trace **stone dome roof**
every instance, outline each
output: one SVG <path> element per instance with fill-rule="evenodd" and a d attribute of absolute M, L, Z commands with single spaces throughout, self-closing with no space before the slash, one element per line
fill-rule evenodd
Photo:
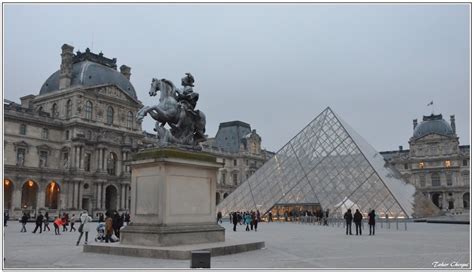
<path fill-rule="evenodd" d="M 454 135 L 453 129 L 448 122 L 443 119 L 441 114 L 437 115 L 433 114 L 429 116 L 423 116 L 423 122 L 420 123 L 415 127 L 413 136 L 415 139 L 423 137 L 429 134 L 437 134 L 445 136 L 450 136 Z"/>
<path fill-rule="evenodd" d="M 103 55 L 96 55 L 87 51 L 83 54 L 78 51 L 78 55 L 74 57 L 74 62 L 72 65 L 72 75 L 70 87 L 80 86 L 84 87 L 88 87 L 100 85 L 113 84 L 122 90 L 135 100 L 137 100 L 135 89 L 128 79 L 121 73 L 115 69 L 116 67 L 115 63 L 109 64 L 103 60 L 109 60 L 101 56 Z M 58 70 L 49 77 L 42 86 L 39 94 L 42 95 L 54 92 L 59 91 L 59 81 L 60 71 Z"/>

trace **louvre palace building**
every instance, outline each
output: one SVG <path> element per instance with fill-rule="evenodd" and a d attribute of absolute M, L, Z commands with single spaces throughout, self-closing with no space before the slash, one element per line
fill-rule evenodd
<path fill-rule="evenodd" d="M 94 217 L 110 209 L 122 212 L 130 208 L 130 189 L 131 177 L 129 164 L 132 153 L 156 142 L 156 134 L 146 133 L 135 119 L 136 113 L 143 105 L 140 101 L 130 80 L 131 68 L 125 65 L 117 66 L 117 59 L 94 53 L 89 50 L 74 52 L 72 46 L 64 44 L 61 49 L 59 70 L 45 80 L 38 93 L 22 97 L 19 103 L 4 99 L 4 210 L 8 210 L 11 218 L 18 218 L 24 212 L 34 216 L 40 211 L 48 211 L 50 215 L 66 212 L 75 213 L 86 210 Z M 380 153 L 388 163 L 396 167 L 406 180 L 413 184 L 417 190 L 431 199 L 442 210 L 462 211 L 469 208 L 470 171 L 469 166 L 469 146 L 460 146 L 455 130 L 454 115 L 449 125 L 440 115 L 425 117 L 419 124 L 415 122 L 409 150 L 386 151 Z M 261 148 L 262 139 L 249 124 L 241 121 L 222 122 L 215 136 L 202 143 L 203 150 L 222 159 L 224 166 L 218 171 L 216 205 L 222 201 L 276 154 Z"/>

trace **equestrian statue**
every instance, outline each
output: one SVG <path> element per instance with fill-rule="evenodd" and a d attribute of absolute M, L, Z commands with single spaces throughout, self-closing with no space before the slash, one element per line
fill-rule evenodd
<path fill-rule="evenodd" d="M 151 96 L 156 96 L 159 91 L 160 93 L 159 103 L 153 106 L 145 106 L 137 112 L 137 121 L 142 122 L 143 118 L 148 114 L 156 120 L 155 129 L 161 146 L 172 145 L 172 144 L 196 147 L 201 142 L 206 140 L 205 132 L 206 116 L 199 110 L 195 110 L 196 104 L 199 98 L 199 94 L 193 91 L 194 83 L 194 78 L 190 73 L 186 73 L 186 76 L 182 78 L 182 89 L 177 88 L 170 80 L 153 78 L 149 94 Z M 171 129 L 164 128 L 167 123 Z"/>

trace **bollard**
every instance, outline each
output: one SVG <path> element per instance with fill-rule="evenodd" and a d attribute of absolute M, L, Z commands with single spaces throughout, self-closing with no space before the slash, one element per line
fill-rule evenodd
<path fill-rule="evenodd" d="M 209 268 L 211 267 L 210 264 L 211 255 L 209 250 L 197 250 L 195 251 L 191 251 L 191 264 L 190 268 Z"/>
<path fill-rule="evenodd" d="M 407 231 L 407 223 L 405 219 L 404 223 L 405 231 Z"/>
<path fill-rule="evenodd" d="M 390 222 L 391 221 L 387 220 L 387 226 L 388 224 L 387 228 L 390 229 Z"/>
<path fill-rule="evenodd" d="M 398 224 L 398 219 L 396 219 L 396 230 L 398 230 L 399 229 Z"/>

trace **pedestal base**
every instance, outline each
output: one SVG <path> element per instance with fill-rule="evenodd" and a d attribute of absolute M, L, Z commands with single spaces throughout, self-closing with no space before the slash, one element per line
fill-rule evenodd
<path fill-rule="evenodd" d="M 202 250 L 209 250 L 211 254 L 211 257 L 233 254 L 261 249 L 265 248 L 265 241 L 245 242 L 233 241 L 229 239 L 225 242 L 189 245 L 185 245 L 166 247 L 152 247 L 131 245 L 127 245 L 116 243 L 105 243 L 84 245 L 83 252 L 118 255 L 137 257 L 142 257 L 164 259 L 177 259 L 182 260 L 191 259 L 191 251 Z"/>
<path fill-rule="evenodd" d="M 219 225 L 215 224 L 192 224 L 162 225 L 140 224 L 132 224 L 121 230 L 121 239 L 120 243 L 124 245 L 155 246 L 171 246 L 189 244 L 223 242 L 225 239 L 225 229 Z"/>

